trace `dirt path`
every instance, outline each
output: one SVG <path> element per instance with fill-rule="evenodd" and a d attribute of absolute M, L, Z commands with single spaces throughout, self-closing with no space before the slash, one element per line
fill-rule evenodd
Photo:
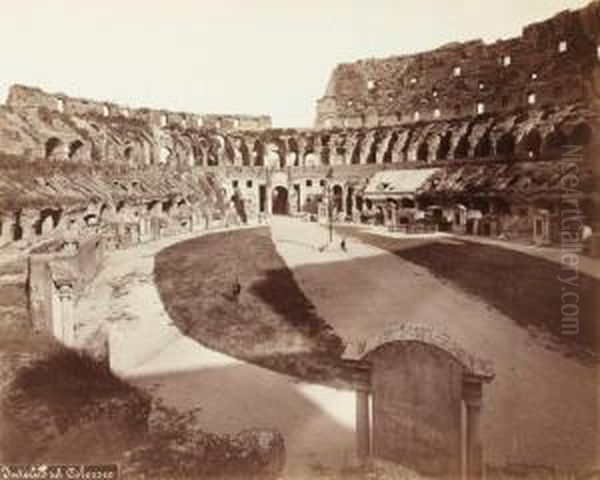
<path fill-rule="evenodd" d="M 101 273 L 77 307 L 77 318 L 84 319 L 79 328 L 79 338 L 91 335 L 95 325 L 104 322 L 110 323 L 110 356 L 113 369 L 136 384 L 150 389 L 167 405 L 183 411 L 199 408 L 198 425 L 206 431 L 217 433 L 234 433 L 247 428 L 275 428 L 284 435 L 287 451 L 286 478 L 307 478 L 319 466 L 338 468 L 351 464 L 354 447 L 354 397 L 352 393 L 300 382 L 292 378 L 238 360 L 207 348 L 180 333 L 166 313 L 153 280 L 154 256 L 162 249 L 192 236 L 161 240 L 124 251 L 111 252 Z"/>
<path fill-rule="evenodd" d="M 520 463 L 566 467 L 589 466 L 598 462 L 598 389 L 598 369 L 565 356 L 549 336 L 539 331 L 524 328 L 480 300 L 435 277 L 428 270 L 382 250 L 349 240 L 347 253 L 340 250 L 338 237 L 331 248 L 320 252 L 318 247 L 327 241 L 327 232 L 317 225 L 281 217 L 273 220 L 272 230 L 278 251 L 292 270 L 302 289 L 328 323 L 349 342 L 357 342 L 401 321 L 429 325 L 447 332 L 454 340 L 471 352 L 494 362 L 497 378 L 486 388 L 483 425 L 487 461 L 495 464 Z"/>

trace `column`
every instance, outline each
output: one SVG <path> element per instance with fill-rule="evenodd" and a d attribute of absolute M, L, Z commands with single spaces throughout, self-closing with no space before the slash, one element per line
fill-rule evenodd
<path fill-rule="evenodd" d="M 35 231 L 34 226 L 35 222 L 39 219 L 40 215 L 38 211 L 30 209 L 23 209 L 20 216 L 21 234 L 21 238 L 24 240 L 28 240 L 32 239 L 35 235 Z"/>
<path fill-rule="evenodd" d="M 4 216 L 0 213 L 0 246 L 11 242 L 12 240 L 13 217 Z"/>
<path fill-rule="evenodd" d="M 466 377 L 463 381 L 463 397 L 466 407 L 466 417 L 467 430 L 466 434 L 467 454 L 467 463 L 466 467 L 468 480 L 481 479 L 483 474 L 482 444 L 481 435 L 481 428 L 480 424 L 482 403 L 482 383 L 481 379 L 473 377 Z"/>
<path fill-rule="evenodd" d="M 369 400 L 369 392 L 368 388 L 364 386 L 360 386 L 356 392 L 356 452 L 359 463 L 364 464 L 369 458 L 371 453 L 370 436 L 371 438 L 370 427 Z"/>
<path fill-rule="evenodd" d="M 64 345 L 68 347 L 73 347 L 75 343 L 74 305 L 73 285 L 69 283 L 65 283 L 63 284 L 57 285 L 60 304 L 61 340 Z"/>

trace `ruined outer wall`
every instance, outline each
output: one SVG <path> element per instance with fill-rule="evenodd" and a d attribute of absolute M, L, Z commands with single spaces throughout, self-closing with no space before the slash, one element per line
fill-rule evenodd
<path fill-rule="evenodd" d="M 223 131 L 244 130 L 263 130 L 271 127 L 271 117 L 266 115 L 259 116 L 235 114 L 200 114 L 143 108 L 136 109 L 108 102 L 102 102 L 71 97 L 63 94 L 51 94 L 37 88 L 20 85 L 14 85 L 10 88 L 6 105 L 18 111 L 35 111 L 41 108 L 70 115 L 127 118 L 137 119 L 152 126 L 164 127 L 170 125 L 177 125 L 187 128 L 217 128 Z"/>
<path fill-rule="evenodd" d="M 368 59 L 337 66 L 332 74 L 324 96 L 317 102 L 316 128 L 376 126 L 439 118 L 446 119 L 468 116 L 484 112 L 503 112 L 546 104 L 559 105 L 578 102 L 597 102 L 600 92 L 600 2 L 596 0 L 581 10 L 563 12 L 546 21 L 526 26 L 521 37 L 499 41 L 488 46 L 479 40 L 463 43 L 448 44 L 430 52 L 382 59 Z"/>

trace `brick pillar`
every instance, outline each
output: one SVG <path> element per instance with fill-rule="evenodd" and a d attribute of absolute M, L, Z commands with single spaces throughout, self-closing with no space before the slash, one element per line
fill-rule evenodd
<path fill-rule="evenodd" d="M 467 449 L 467 479 L 472 480 L 481 479 L 483 474 L 483 467 L 481 429 L 480 421 L 481 417 L 482 401 L 482 382 L 480 378 L 468 377 L 463 380 L 463 397 L 466 407 L 466 413 L 467 417 L 466 421 L 467 427 L 466 437 Z"/>
<path fill-rule="evenodd" d="M 362 465 L 368 460 L 371 454 L 371 431 L 369 407 L 369 389 L 361 385 L 356 392 L 356 451 L 358 460 Z"/>

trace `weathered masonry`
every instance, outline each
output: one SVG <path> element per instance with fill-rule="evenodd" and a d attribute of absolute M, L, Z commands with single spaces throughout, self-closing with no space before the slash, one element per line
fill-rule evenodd
<path fill-rule="evenodd" d="M 319 128 L 346 127 L 371 127 L 443 119 L 448 120 L 489 113 L 496 114 L 539 105 L 565 105 L 580 102 L 597 104 L 600 85 L 598 66 L 600 59 L 600 4 L 595 0 L 581 10 L 562 12 L 548 20 L 525 27 L 521 37 L 498 41 L 488 45 L 479 40 L 463 43 L 452 43 L 429 52 L 381 59 L 368 59 L 338 65 L 331 76 L 325 94 L 318 102 L 315 126 Z"/>
<path fill-rule="evenodd" d="M 465 472 L 468 478 L 481 478 L 483 474 L 483 444 L 480 425 L 483 401 L 483 385 L 493 379 L 494 375 L 491 365 L 470 355 L 457 345 L 446 335 L 424 326 L 405 324 L 365 342 L 361 352 L 348 352 L 347 359 L 354 360 L 367 375 L 357 389 L 356 433 L 357 455 L 364 463 L 368 458 L 399 464 L 427 477 L 460 479 Z"/>

